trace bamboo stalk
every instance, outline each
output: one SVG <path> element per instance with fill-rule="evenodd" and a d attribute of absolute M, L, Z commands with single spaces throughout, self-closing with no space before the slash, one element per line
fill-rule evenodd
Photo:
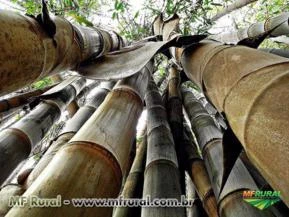
<path fill-rule="evenodd" d="M 24 190 L 21 185 L 17 184 L 8 184 L 4 186 L 3 186 L 0 191 L 0 217 L 4 217 L 9 210 L 10 208 L 9 203 L 9 198 L 10 200 L 11 196 L 22 195 L 24 192 Z"/>
<path fill-rule="evenodd" d="M 206 169 L 205 164 L 198 152 L 196 144 L 193 141 L 193 136 L 188 128 L 189 127 L 184 127 L 184 147 L 186 155 L 184 158 L 187 168 L 186 168 L 188 173 L 191 178 L 196 190 L 197 191 L 204 208 L 206 212 L 209 217 L 218 217 L 217 203 L 208 174 Z"/>
<path fill-rule="evenodd" d="M 1 100 L 0 101 L 0 112 L 2 113 L 8 111 L 9 111 L 12 109 L 19 108 L 19 107 L 28 103 L 29 103 L 29 99 L 32 97 L 35 97 L 40 95 L 47 91 L 55 86 L 55 83 L 54 85 L 48 86 L 42 89 L 38 89 L 25 93 L 14 96 L 13 97 Z"/>
<path fill-rule="evenodd" d="M 0 15 L 0 25 L 3 30 L 0 36 L 0 42 L 2 50 L 0 57 L 1 66 L 0 69 L 0 94 L 9 93 L 40 78 L 63 71 L 75 69 L 82 63 L 93 57 L 101 56 L 110 51 L 116 50 L 123 46 L 123 40 L 114 32 L 96 28 L 84 27 L 72 24 L 65 19 L 57 16 L 51 18 L 56 27 L 56 34 L 53 36 L 49 36 L 42 25 L 34 18 L 9 11 L 1 10 Z"/>
<path fill-rule="evenodd" d="M 276 49 L 273 48 L 269 49 L 261 49 L 259 50 L 263 51 L 273 54 L 287 58 L 289 58 L 289 51 L 284 49 Z"/>
<path fill-rule="evenodd" d="M 65 81 L 46 92 L 43 96 L 49 96 L 41 103 L 32 111 L 22 119 L 15 124 L 0 132 L 0 183 L 2 183 L 23 159 L 27 158 L 33 148 L 38 144 L 48 131 L 52 125 L 56 122 L 67 104 L 70 103 L 80 90 L 84 87 L 85 79 L 81 78 L 74 81 L 72 80 Z"/>
<path fill-rule="evenodd" d="M 59 195 L 66 199 L 77 198 L 113 198 L 117 197 L 121 186 L 122 176 L 125 172 L 130 148 L 134 138 L 137 121 L 143 107 L 143 97 L 149 73 L 151 68 L 146 67 L 139 73 L 133 76 L 120 81 L 108 95 L 105 100 L 80 130 L 76 134 L 69 143 L 61 148 L 50 163 L 45 169 L 34 183 L 25 192 L 24 196 L 34 195 L 47 198 Z M 56 216 L 63 216 L 78 217 L 82 216 L 107 217 L 112 215 L 112 207 L 92 207 L 88 209 L 84 207 L 80 207 L 76 208 L 71 205 L 56 208 L 34 208 L 32 209 L 28 206 L 21 208 L 14 207 L 8 212 L 7 217 L 16 216 L 42 217 L 51 215 Z"/>
<path fill-rule="evenodd" d="M 47 166 L 61 147 L 67 143 L 77 132 L 85 123 L 102 103 L 106 96 L 112 88 L 115 82 L 102 82 L 99 87 L 94 88 L 89 95 L 85 105 L 79 109 L 73 118 L 68 121 L 66 125 L 62 131 L 54 140 L 54 141 L 47 150 L 36 165 L 28 177 L 25 183 L 25 190 L 31 185 Z"/>
<path fill-rule="evenodd" d="M 185 192 L 185 166 L 183 161 L 180 160 L 184 158 L 183 145 L 182 146 L 183 141 L 183 112 L 181 95 L 180 90 L 180 84 L 181 80 L 180 77 L 180 73 L 177 69 L 176 66 L 172 66 L 169 68 L 168 91 L 166 106 L 167 111 L 168 115 L 168 120 L 173 137 L 177 156 L 180 174 L 180 180 L 182 193 L 184 196 Z"/>
<path fill-rule="evenodd" d="M 157 198 L 175 198 L 180 200 L 181 196 L 181 188 L 180 184 L 177 159 L 173 139 L 167 119 L 167 115 L 158 90 L 152 78 L 150 78 L 145 98 L 148 113 L 147 120 L 147 125 L 148 147 L 146 165 L 144 183 L 143 196 L 145 199 L 148 194 L 152 199 Z M 179 216 L 185 216 L 185 209 L 182 207 L 143 207 L 141 213 L 141 217 L 156 216 L 160 217 Z"/>
<path fill-rule="evenodd" d="M 237 31 L 231 32 L 227 32 L 216 35 L 210 36 L 212 39 L 227 43 L 236 43 L 242 40 L 247 38 L 256 37 L 266 32 L 273 30 L 268 37 L 275 37 L 289 34 L 289 27 L 288 23 L 289 17 L 289 12 L 285 12 L 273 18 L 269 18 L 263 22 L 261 22 L 255 23 L 246 28 L 241 29 Z"/>
<path fill-rule="evenodd" d="M 186 186 L 187 198 L 190 200 L 194 200 L 193 202 L 193 206 L 187 208 L 187 217 L 207 217 L 207 215 L 203 207 L 201 200 L 200 200 L 192 182 L 192 181 L 189 175 L 187 173 L 186 175 Z"/>
<path fill-rule="evenodd" d="M 286 84 L 289 82 L 288 59 L 256 50 L 240 46 L 225 46 L 221 44 L 208 41 L 204 41 L 197 46 L 194 50 L 189 49 L 184 52 L 182 59 L 182 64 L 188 77 L 201 87 L 210 100 L 220 112 L 224 112 L 229 123 L 232 129 L 243 146 L 250 160 L 272 187 L 283 192 L 282 198 L 287 205 L 289 205 L 289 192 L 285 189 L 289 189 L 289 171 L 286 166 L 289 165 L 289 135 L 287 131 L 289 128 L 289 111 L 288 113 L 289 91 Z"/>
<path fill-rule="evenodd" d="M 182 87 L 182 92 L 184 101 L 184 105 L 189 117 L 192 127 L 194 133 L 200 146 L 209 175 L 215 195 L 219 195 L 218 199 L 218 212 L 221 217 L 231 217 L 229 216 L 240 217 L 246 216 L 255 217 L 263 217 L 261 216 L 271 217 L 275 216 L 269 211 L 262 211 L 257 209 L 245 202 L 241 196 L 243 191 L 247 189 L 256 190 L 257 186 L 242 162 L 238 159 L 221 193 L 220 188 L 223 171 L 222 152 L 222 135 L 212 118 L 207 112 L 199 101 L 194 97 L 193 93 Z"/>
<path fill-rule="evenodd" d="M 76 101 L 74 99 L 66 108 L 67 111 L 69 115 L 69 118 L 72 118 L 78 110 L 79 108 L 79 107 Z"/>
<path fill-rule="evenodd" d="M 143 134 L 142 139 L 142 140 L 138 146 L 136 156 L 134 160 L 131 168 L 127 178 L 123 189 L 120 195 L 124 197 L 125 198 L 140 198 L 142 195 L 143 183 L 142 181 L 144 177 L 143 172 L 144 174 L 145 164 L 145 160 L 147 148 L 147 136 Z M 131 207 L 125 206 L 127 207 L 117 207 L 113 213 L 113 217 L 129 217 L 138 216 L 139 214 L 139 207 Z"/>

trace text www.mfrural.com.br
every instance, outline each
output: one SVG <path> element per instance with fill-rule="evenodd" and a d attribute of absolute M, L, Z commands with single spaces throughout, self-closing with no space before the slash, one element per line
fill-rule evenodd
<path fill-rule="evenodd" d="M 121 196 L 118 198 L 82 198 L 62 199 L 61 195 L 59 195 L 55 198 L 40 198 L 36 196 L 12 196 L 9 200 L 9 205 L 10 207 L 14 206 L 21 207 L 27 206 L 32 207 L 59 207 L 71 205 L 74 207 L 191 207 L 194 200 L 188 199 L 183 195 L 182 195 L 180 200 L 173 198 L 157 198 L 151 199 L 150 195 L 142 199 L 132 198 L 128 199 Z"/>

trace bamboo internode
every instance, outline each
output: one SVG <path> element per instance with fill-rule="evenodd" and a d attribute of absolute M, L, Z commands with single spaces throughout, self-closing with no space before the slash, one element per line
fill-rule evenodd
<path fill-rule="evenodd" d="M 86 100 L 86 104 L 79 109 L 72 119 L 69 120 L 64 128 L 51 145 L 41 158 L 40 160 L 29 175 L 26 181 L 25 186 L 26 190 L 30 186 L 41 173 L 53 158 L 60 148 L 68 142 L 77 132 L 91 116 L 104 100 L 106 96 L 112 88 L 115 82 L 102 82 L 99 87 L 92 89 Z"/>
<path fill-rule="evenodd" d="M 253 179 L 240 159 L 238 159 L 221 193 L 220 187 L 224 168 L 223 169 L 222 153 L 223 155 L 222 146 L 222 135 L 219 128 L 216 125 L 212 118 L 201 104 L 188 89 L 183 88 L 182 91 L 184 101 L 184 105 L 189 117 L 192 127 L 194 133 L 200 146 L 205 163 L 212 185 L 213 189 L 218 201 L 218 212 L 221 217 L 228 217 L 232 216 L 237 217 L 243 217 L 246 212 L 245 216 L 260 217 L 264 216 L 263 211 L 258 210 L 245 202 L 241 196 L 243 191 L 247 189 L 253 190 L 258 189 Z M 266 211 L 265 216 L 271 217 L 275 216 L 270 211 Z M 244 209 L 244 212 L 239 211 Z"/>
<path fill-rule="evenodd" d="M 189 127 L 184 127 L 184 144 L 185 158 L 186 168 L 188 173 L 191 178 L 197 192 L 209 217 L 218 217 L 217 203 L 211 184 L 204 162 L 198 152 L 196 144 L 193 141 L 193 136 L 188 128 Z"/>
<path fill-rule="evenodd" d="M 25 193 L 24 196 L 34 195 L 47 198 L 61 195 L 63 199 L 80 198 L 113 198 L 117 197 L 121 186 L 122 176 L 125 172 L 129 155 L 129 151 L 135 136 L 135 130 L 138 118 L 143 108 L 143 98 L 145 89 L 147 85 L 147 81 L 151 68 L 146 66 L 140 73 L 119 82 L 108 95 L 105 100 L 85 124 L 70 141 L 69 143 L 61 148 L 50 163 L 36 180 Z M 16 216 L 43 217 L 48 215 L 78 217 L 82 216 L 89 217 L 89 216 L 106 217 L 111 216 L 112 212 L 111 207 L 93 207 L 89 208 L 81 207 L 76 208 L 71 205 L 67 206 L 63 206 L 57 209 L 53 208 L 31 208 L 27 206 L 20 208 L 13 207 L 6 216 Z"/>
<path fill-rule="evenodd" d="M 185 193 L 185 171 L 183 162 L 180 160 L 184 158 L 183 145 L 182 146 L 183 141 L 183 111 L 181 95 L 180 88 L 180 84 L 181 80 L 180 77 L 180 73 L 177 69 L 176 66 L 172 65 L 169 69 L 169 77 L 167 89 L 167 98 L 166 107 L 168 115 L 168 120 L 173 137 L 177 155 L 180 174 L 181 188 L 183 196 Z"/>
<path fill-rule="evenodd" d="M 269 35 L 269 37 L 274 37 L 289 34 L 289 23 L 288 25 L 289 17 L 289 13 L 287 12 L 286 12 L 272 18 L 268 18 L 265 22 L 261 22 L 255 23 L 251 25 L 247 28 L 244 28 L 234 32 L 227 32 L 216 35 L 210 36 L 210 39 L 211 38 L 218 41 L 226 43 L 236 43 L 244 39 L 257 37 L 267 32 L 272 31 Z"/>
<path fill-rule="evenodd" d="M 118 49 L 123 46 L 123 40 L 114 32 L 96 28 L 85 27 L 72 24 L 65 19 L 57 16 L 52 18 L 56 28 L 56 34 L 52 37 L 47 34 L 45 27 L 39 24 L 35 18 L 19 14 L 14 12 L 1 10 L 0 17 L 1 28 L 0 41 L 2 51 L 0 53 L 0 95 L 8 93 L 32 82 L 47 75 L 78 68 L 79 64 L 91 58 L 100 56 L 110 51 Z"/>
<path fill-rule="evenodd" d="M 57 121 L 61 113 L 65 108 L 66 105 L 70 103 L 84 86 L 85 84 L 85 79 L 81 78 L 76 80 L 73 78 L 60 84 L 51 89 L 42 96 L 46 99 L 42 102 L 32 111 L 26 116 L 10 127 L 0 132 L 0 183 L 2 183 L 23 159 L 27 158 L 33 148 L 38 144 L 48 131 L 53 124 Z"/>
<path fill-rule="evenodd" d="M 143 196 L 145 199 L 148 194 L 152 199 L 159 198 L 175 198 L 180 200 L 181 196 L 181 189 L 177 158 L 173 139 L 167 119 L 167 114 L 160 95 L 155 83 L 151 78 L 148 85 L 145 98 L 148 113 L 147 120 L 147 126 L 148 146 L 144 183 Z M 182 207 L 142 207 L 141 217 L 160 216 L 158 217 L 181 216 L 185 216 L 185 209 Z"/>
<path fill-rule="evenodd" d="M 188 77 L 201 87 L 210 100 L 220 112 L 224 112 L 229 123 L 232 129 L 242 144 L 250 160 L 274 189 L 279 190 L 283 193 L 282 197 L 287 205 L 289 204 L 289 192 L 286 190 L 289 186 L 289 171 L 286 166 L 289 165 L 289 152 L 288 148 L 289 144 L 288 132 L 289 126 L 289 111 L 288 113 L 289 91 L 286 84 L 289 82 L 288 59 L 256 50 L 240 46 L 225 46 L 218 43 L 205 41 L 196 46 L 194 50 L 188 48 L 184 53 L 182 59 L 182 64 Z"/>
<path fill-rule="evenodd" d="M 125 198 L 141 198 L 143 186 L 143 182 L 145 165 L 145 160 L 147 148 L 147 136 L 143 134 L 142 139 L 142 140 L 138 146 L 137 150 L 136 155 L 129 173 L 120 196 L 122 196 Z M 113 217 L 133 217 L 138 215 L 139 214 L 137 209 L 140 207 L 131 207 L 125 206 L 127 207 L 117 207 L 113 213 Z"/>
<path fill-rule="evenodd" d="M 1 114 L 12 109 L 19 108 L 19 107 L 29 103 L 31 98 L 32 97 L 36 97 L 42 94 L 55 86 L 56 85 L 50 85 L 52 86 L 48 86 L 42 89 L 39 89 L 33 90 L 29 92 L 17 95 L 6 99 L 0 100 L 0 110 Z"/>

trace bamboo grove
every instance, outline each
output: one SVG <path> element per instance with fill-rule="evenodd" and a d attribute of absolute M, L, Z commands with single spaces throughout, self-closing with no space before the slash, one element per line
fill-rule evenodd
<path fill-rule="evenodd" d="M 288 34 L 289 20 L 288 12 L 269 19 L 264 23 L 258 23 L 238 32 L 212 36 L 202 35 L 183 36 L 179 31 L 180 19 L 177 14 L 165 19 L 160 14 L 152 24 L 153 36 L 137 42 L 127 42 L 116 32 L 97 27 L 86 27 L 74 24 L 63 18 L 51 15 L 43 0 L 42 13 L 38 18 L 7 11 L 0 11 L 0 96 L 0 110 L 1 124 L 14 117 L 15 113 L 27 109 L 24 117 L 0 129 L 0 217 L 44 217 L 49 216 L 90 217 L 245 217 L 287 217 L 289 212 L 289 89 L 289 65 L 288 52 L 256 49 L 264 38 Z M 139 206 L 135 207 L 111 205 L 95 206 L 76 206 L 72 201 L 77 198 L 120 199 L 173 199 L 178 202 L 188 198 L 188 204 L 179 206 Z M 280 198 L 265 209 L 259 209 L 245 201 L 244 192 L 251 191 L 280 191 Z M 57 207 L 31 207 L 28 202 L 21 206 L 10 204 L 12 196 L 55 198 L 70 202 Z M 44 77 L 58 74 L 68 70 L 77 71 L 46 87 L 11 96 L 7 95 Z M 48 145 L 42 146 L 43 141 L 58 122 L 68 111 L 68 116 L 63 129 L 52 138 Z M 159 52 L 169 60 L 164 74 L 157 71 L 156 62 Z M 40 146 L 42 152 L 31 166 L 26 164 Z M 137 127 L 143 125 L 141 136 L 137 137 Z M 139 117 L 146 112 L 146 121 Z M 228 41 L 236 45 L 224 44 Z"/>

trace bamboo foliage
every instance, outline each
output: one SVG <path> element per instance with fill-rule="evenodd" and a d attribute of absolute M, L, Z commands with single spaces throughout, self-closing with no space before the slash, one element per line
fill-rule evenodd
<path fill-rule="evenodd" d="M 198 152 L 196 144 L 193 141 L 193 136 L 190 131 L 188 127 L 184 127 L 184 148 L 186 153 L 185 158 L 186 168 L 188 173 L 191 178 L 196 190 L 197 191 L 204 208 L 206 212 L 209 217 L 218 217 L 217 203 L 211 184 L 204 162 Z"/>
<path fill-rule="evenodd" d="M 173 139 L 167 119 L 167 115 L 158 90 L 152 78 L 150 78 L 145 97 L 146 105 L 148 114 L 147 117 L 147 129 L 148 143 L 146 165 L 144 183 L 143 196 L 145 199 L 147 195 L 150 195 L 151 199 L 158 198 L 175 198 L 180 200 L 181 196 L 180 178 L 179 176 L 177 158 Z M 141 213 L 141 217 L 156 216 L 160 217 L 179 216 L 185 216 L 185 212 L 184 208 L 178 207 L 143 207 Z"/>
<path fill-rule="evenodd" d="M 8 128 L 0 132 L 0 183 L 2 183 L 23 159 L 27 158 L 33 148 L 38 144 L 48 131 L 53 124 L 57 121 L 60 116 L 61 112 L 65 109 L 66 105 L 70 103 L 84 86 L 85 82 L 84 78 L 77 79 L 73 78 L 58 85 L 51 89 L 42 96 L 47 99 L 45 99 L 32 111 L 22 119 Z"/>
<path fill-rule="evenodd" d="M 41 173 L 53 158 L 60 148 L 68 142 L 77 132 L 84 124 L 101 104 L 109 92 L 112 88 L 115 82 L 102 82 L 99 87 L 92 89 L 90 94 L 87 97 L 86 104 L 80 108 L 74 116 L 69 120 L 64 128 L 59 135 L 55 138 L 53 143 L 51 144 L 49 148 L 44 154 L 29 175 L 25 183 L 26 190 L 35 180 Z"/>
<path fill-rule="evenodd" d="M 285 12 L 273 18 L 269 18 L 264 22 L 259 22 L 251 25 L 247 28 L 245 28 L 238 30 L 234 32 L 227 32 L 216 35 L 210 36 L 210 39 L 211 38 L 218 41 L 228 43 L 235 43 L 235 44 L 240 41 L 247 38 L 253 38 L 270 31 L 273 30 L 269 35 L 269 37 L 275 37 L 289 34 L 289 27 L 288 23 L 289 17 L 289 12 Z"/>
<path fill-rule="evenodd" d="M 56 33 L 52 36 L 48 34 L 47 27 L 40 24 L 35 18 L 8 11 L 1 10 L 0 17 L 1 29 L 3 30 L 0 35 L 0 41 L 2 51 L 0 57 L 1 66 L 0 67 L 0 94 L 4 94 L 13 91 L 38 79 L 46 76 L 52 74 L 66 70 L 75 69 L 82 63 L 88 59 L 100 56 L 110 51 L 116 50 L 123 46 L 123 40 L 114 32 L 105 30 L 98 28 L 92 28 L 80 26 L 72 24 L 63 18 L 55 16 L 51 19 L 56 28 Z"/>
<path fill-rule="evenodd" d="M 70 141 L 69 143 L 61 148 L 50 163 L 32 185 L 26 191 L 24 196 L 34 195 L 44 197 L 56 197 L 59 193 L 64 198 L 110 198 L 117 197 L 121 186 L 122 176 L 127 170 L 127 163 L 130 147 L 133 142 L 137 120 L 143 108 L 143 97 L 145 89 L 147 85 L 147 81 L 151 68 L 146 66 L 140 73 L 119 82 L 108 95 L 105 100 L 85 124 Z M 71 205 L 67 206 L 63 206 L 57 209 L 51 208 L 36 208 L 32 209 L 28 206 L 21 208 L 14 207 L 8 212 L 7 216 L 20 216 L 38 217 L 51 215 L 56 216 L 68 216 L 75 217 L 83 216 L 87 217 L 91 216 L 102 217 L 111 216 L 113 210 L 109 207 L 93 207 L 88 209 L 84 207 L 80 207 L 76 208 Z"/>
<path fill-rule="evenodd" d="M 254 190 L 258 188 L 244 165 L 240 159 L 237 160 L 235 166 L 234 166 L 222 192 L 220 192 L 220 185 L 223 172 L 222 152 L 222 135 L 219 128 L 215 124 L 212 118 L 204 108 L 200 102 L 194 97 L 193 93 L 185 88 L 182 88 L 182 92 L 184 101 L 184 105 L 189 117 L 193 131 L 200 146 L 204 160 L 212 185 L 214 192 L 218 197 L 218 212 L 221 217 L 231 217 L 229 216 L 240 217 L 246 216 L 255 217 L 263 217 L 261 216 L 271 217 L 275 216 L 269 211 L 261 211 L 253 207 L 242 199 L 242 192 L 246 189 Z"/>
<path fill-rule="evenodd" d="M 288 64 L 288 59 L 249 48 L 238 46 L 225 46 L 221 44 L 208 41 L 204 41 L 193 49 L 186 49 L 182 57 L 182 64 L 188 77 L 201 87 L 210 100 L 218 110 L 220 112 L 224 112 L 229 123 L 232 129 L 242 144 L 250 160 L 272 187 L 283 192 L 283 198 L 286 204 L 289 205 L 289 194 L 287 190 L 289 186 L 289 172 L 286 167 L 289 163 L 289 150 L 288 152 L 289 141 L 287 129 L 289 128 L 288 116 L 289 114 L 288 109 L 289 95 L 287 85 L 289 79 Z"/>

